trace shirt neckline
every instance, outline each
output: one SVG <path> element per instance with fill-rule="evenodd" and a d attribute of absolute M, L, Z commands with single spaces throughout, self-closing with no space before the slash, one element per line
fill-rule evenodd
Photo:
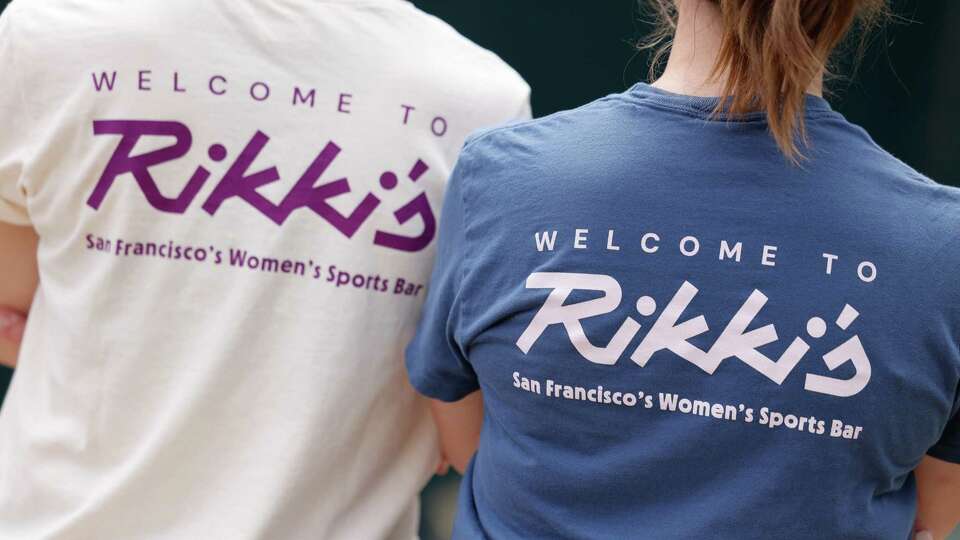
<path fill-rule="evenodd" d="M 734 117 L 722 111 L 716 112 L 721 97 L 707 97 L 678 94 L 654 87 L 646 83 L 640 82 L 629 90 L 629 94 L 646 102 L 682 111 L 707 120 L 761 120 L 766 118 L 766 113 L 761 111 L 752 112 Z M 811 117 L 834 112 L 831 106 L 824 98 L 807 93 L 805 97 L 804 117 Z"/>

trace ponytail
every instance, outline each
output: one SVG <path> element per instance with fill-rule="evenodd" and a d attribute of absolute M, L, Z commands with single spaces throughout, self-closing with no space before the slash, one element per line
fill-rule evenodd
<path fill-rule="evenodd" d="M 719 106 L 734 116 L 756 110 L 767 112 L 770 131 L 784 155 L 795 164 L 801 156 L 798 141 L 805 143 L 804 108 L 806 90 L 827 67 L 831 54 L 858 21 L 867 26 L 873 25 L 886 10 L 885 0 L 710 0 L 718 5 L 722 16 L 722 42 L 712 77 L 725 81 Z M 673 0 L 653 0 L 656 11 L 663 24 L 653 42 L 665 43 L 676 28 L 676 8 Z M 663 54 L 666 49 L 661 47 L 659 53 Z"/>

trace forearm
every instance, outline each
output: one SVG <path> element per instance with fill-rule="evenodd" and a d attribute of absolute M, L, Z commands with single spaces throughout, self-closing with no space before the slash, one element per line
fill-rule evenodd
<path fill-rule="evenodd" d="M 931 532 L 935 540 L 942 540 L 947 538 L 960 522 L 960 465 L 946 462 L 927 456 L 916 471 L 919 502 L 917 522 L 919 526 L 923 529 Z"/>
<path fill-rule="evenodd" d="M 38 239 L 33 229 L 26 227 L 19 227 L 0 223 L 0 305 L 22 312 L 28 311 L 38 284 L 37 251 Z"/>
<path fill-rule="evenodd" d="M 448 403 L 435 400 L 431 400 L 431 410 L 440 432 L 441 446 L 444 457 L 456 470 L 462 474 L 477 450 L 483 421 L 483 401 L 482 394 L 478 391 L 455 403 Z"/>
<path fill-rule="evenodd" d="M 0 307 L 0 366 L 4 366 L 12 368 L 16 367 L 17 360 L 19 355 L 20 344 L 25 326 L 25 318 L 23 314 Z"/>

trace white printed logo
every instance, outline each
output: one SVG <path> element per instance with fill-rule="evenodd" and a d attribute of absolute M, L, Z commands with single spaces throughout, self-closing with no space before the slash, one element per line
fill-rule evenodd
<path fill-rule="evenodd" d="M 800 337 L 795 338 L 782 355 L 774 360 L 756 350 L 780 339 L 773 323 L 750 331 L 746 331 L 769 299 L 760 290 L 754 290 L 710 348 L 705 351 L 691 344 L 689 340 L 708 331 L 709 327 L 703 314 L 680 323 L 681 317 L 699 291 L 693 284 L 684 282 L 629 358 L 643 368 L 653 355 L 662 350 L 668 350 L 712 375 L 725 359 L 736 357 L 780 386 L 810 349 L 810 345 Z M 618 361 L 642 327 L 632 316 L 626 319 L 606 346 L 595 345 L 587 336 L 580 321 L 609 313 L 621 306 L 622 290 L 617 280 L 608 275 L 575 273 L 542 272 L 531 274 L 526 282 L 527 289 L 552 289 L 543 305 L 516 343 L 526 355 L 548 327 L 557 324 L 563 325 L 572 344 L 585 359 L 596 364 L 613 365 Z M 807 373 L 804 387 L 808 391 L 842 397 L 855 396 L 868 385 L 871 377 L 871 364 L 858 336 L 854 336 L 822 357 L 831 372 L 847 362 L 852 362 L 856 372 L 852 378 L 841 379 Z M 837 326 L 846 331 L 859 316 L 859 311 L 846 304 L 836 321 Z M 807 332 L 814 340 L 826 335 L 827 324 L 821 317 L 812 317 L 807 324 Z M 575 290 L 598 291 L 604 293 L 602 297 L 565 305 L 566 300 Z M 637 301 L 636 308 L 640 315 L 647 317 L 656 313 L 657 303 L 652 297 L 644 296 Z"/>

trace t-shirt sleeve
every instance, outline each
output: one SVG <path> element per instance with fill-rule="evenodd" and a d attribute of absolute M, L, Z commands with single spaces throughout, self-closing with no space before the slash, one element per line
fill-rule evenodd
<path fill-rule="evenodd" d="M 20 225 L 29 225 L 30 221 L 27 211 L 26 194 L 22 184 L 23 176 L 23 156 L 26 144 L 25 137 L 26 115 L 23 92 L 20 82 L 19 60 L 16 56 L 16 48 L 18 44 L 14 36 L 13 19 L 14 7 L 9 7 L 0 17 L 0 120 L 0 199 L 0 221 Z"/>
<path fill-rule="evenodd" d="M 415 337 L 406 352 L 406 363 L 411 383 L 417 391 L 431 398 L 450 402 L 458 400 L 479 389 L 477 377 L 467 358 L 464 340 L 462 315 L 464 299 L 462 287 L 466 252 L 465 220 L 462 187 L 467 168 L 465 155 L 461 155 L 449 182 L 439 225 L 437 257 L 421 322 Z"/>

